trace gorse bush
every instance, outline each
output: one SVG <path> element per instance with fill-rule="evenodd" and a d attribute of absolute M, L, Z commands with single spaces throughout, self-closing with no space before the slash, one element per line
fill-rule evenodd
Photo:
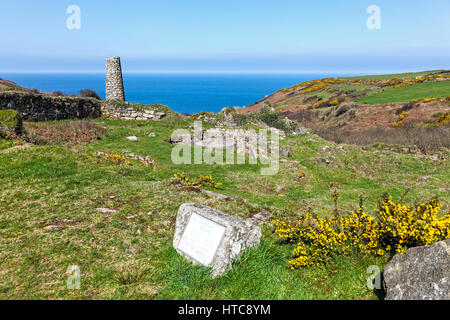
<path fill-rule="evenodd" d="M 378 240 L 381 246 L 383 246 L 387 252 L 403 254 L 408 248 L 412 247 L 430 245 L 436 242 L 450 238 L 450 214 L 446 214 L 440 218 L 437 217 L 442 207 L 440 200 L 434 199 L 426 203 L 421 203 L 413 207 L 394 202 L 390 198 L 383 201 L 381 205 L 377 210 L 379 231 Z"/>
<path fill-rule="evenodd" d="M 110 160 L 117 163 L 117 164 L 127 166 L 133 166 L 133 163 L 130 161 L 124 156 L 116 152 L 97 152 L 96 155 L 96 157 L 98 157 Z"/>
<path fill-rule="evenodd" d="M 188 176 L 183 171 L 182 173 L 178 172 L 178 173 L 174 174 L 174 178 L 179 179 L 182 184 L 186 186 L 190 186 L 203 187 L 203 186 L 212 187 L 217 189 L 221 187 L 224 183 L 218 183 L 214 181 L 211 175 L 200 175 L 192 178 Z"/>
<path fill-rule="evenodd" d="M 101 100 L 101 98 L 94 90 L 88 89 L 80 89 L 78 93 L 80 97 L 85 97 L 94 98 L 100 100 Z"/>
<path fill-rule="evenodd" d="M 398 121 L 396 123 L 392 124 L 394 127 L 398 127 L 403 126 L 404 123 L 403 122 L 405 118 L 409 115 L 409 111 L 404 111 L 406 112 L 401 113 L 398 118 Z"/>
<path fill-rule="evenodd" d="M 447 126 L 450 124 L 450 112 L 446 112 L 448 113 L 442 114 L 440 115 L 438 119 L 438 120 L 430 122 L 432 123 L 427 123 L 425 126 L 427 127 L 434 126 L 434 127 Z"/>
<path fill-rule="evenodd" d="M 19 91 L 22 89 L 18 87 L 6 87 L 1 90 L 6 91 Z"/>
<path fill-rule="evenodd" d="M 283 125 L 279 119 L 277 114 L 275 113 L 269 112 L 266 112 L 258 114 L 256 118 L 261 121 L 268 125 L 268 126 L 280 129 Z"/>
<path fill-rule="evenodd" d="M 432 244 L 439 241 L 450 238 L 450 217 L 449 213 L 438 219 L 438 215 L 442 206 L 440 200 L 434 199 L 426 203 L 421 203 L 413 207 L 394 201 L 389 197 L 385 197 L 379 205 L 376 211 L 376 217 L 371 216 L 365 212 L 362 206 L 356 211 L 345 217 L 318 218 L 309 213 L 302 219 L 294 223 L 277 220 L 275 222 L 275 231 L 279 237 L 289 242 L 297 244 L 293 259 L 288 262 L 291 269 L 314 266 L 321 266 L 329 263 L 332 258 L 337 255 L 348 255 L 356 251 L 361 254 L 368 254 L 380 256 L 405 253 L 408 248 Z"/>
<path fill-rule="evenodd" d="M 57 97 L 64 96 L 66 95 L 62 92 L 60 91 L 56 91 L 52 93 L 52 95 Z"/>
<path fill-rule="evenodd" d="M 294 129 L 281 119 L 280 120 L 280 116 L 278 113 L 269 111 L 270 112 L 259 112 L 261 113 L 255 115 L 255 119 L 256 121 L 260 121 L 264 123 L 268 126 L 272 128 L 276 128 L 277 129 L 282 130 L 287 133 L 293 132 L 291 131 Z"/>
<path fill-rule="evenodd" d="M 287 133 L 292 132 L 295 126 L 293 123 L 289 125 L 284 121 L 280 117 L 279 111 L 274 112 L 267 108 L 261 109 L 260 113 L 250 114 L 242 114 L 234 113 L 232 114 L 233 120 L 236 125 L 240 127 L 251 124 L 257 122 L 261 122 L 272 128 L 276 128 L 277 129 L 282 130 Z"/>
<path fill-rule="evenodd" d="M 242 127 L 250 123 L 251 119 L 249 115 L 243 114 L 233 113 L 232 115 L 234 123 L 239 127 Z"/>

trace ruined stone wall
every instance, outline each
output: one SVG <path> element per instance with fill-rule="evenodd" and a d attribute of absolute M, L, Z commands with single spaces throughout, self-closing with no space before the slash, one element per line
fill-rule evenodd
<path fill-rule="evenodd" d="M 125 98 L 121 65 L 120 57 L 114 57 L 106 60 L 106 75 L 105 79 L 106 91 L 106 100 L 116 100 L 125 101 Z"/>
<path fill-rule="evenodd" d="M 156 105 L 143 106 L 136 108 L 136 105 L 128 102 L 110 101 L 104 101 L 102 105 L 102 116 L 106 118 L 118 119 L 127 120 L 152 120 L 156 121 L 160 120 L 167 115 L 166 113 L 161 111 Z"/>
<path fill-rule="evenodd" d="M 101 101 L 93 98 L 83 98 L 62 96 L 60 97 L 52 97 L 26 92 L 0 92 L 0 110 L 8 109 L 12 109 L 21 113 L 23 120 L 30 121 L 47 121 L 71 119 L 96 118 L 101 116 Z"/>

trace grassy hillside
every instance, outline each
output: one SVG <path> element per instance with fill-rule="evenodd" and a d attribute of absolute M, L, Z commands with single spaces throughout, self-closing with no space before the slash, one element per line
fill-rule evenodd
<path fill-rule="evenodd" d="M 346 77 L 346 79 L 353 80 L 388 80 L 396 78 L 409 79 L 414 79 L 417 77 L 421 77 L 429 74 L 441 72 L 445 70 L 435 70 L 433 71 L 409 72 L 405 73 L 393 74 L 371 75 L 356 76 L 350 77 Z"/>
<path fill-rule="evenodd" d="M 448 195 L 450 176 L 448 151 L 442 152 L 438 158 L 416 154 L 412 149 L 379 144 L 367 147 L 333 144 L 313 135 L 289 136 L 280 144 L 291 151 L 292 157 L 281 162 L 279 174 L 272 176 L 260 176 L 259 166 L 247 165 L 212 166 L 206 165 L 174 165 L 170 158 L 172 146 L 167 140 L 175 128 L 187 128 L 192 120 L 151 122 L 108 120 L 91 120 L 89 128 L 102 127 L 106 132 L 103 138 L 86 144 L 29 145 L 0 139 L 0 271 L 0 299 L 45 298 L 60 299 L 376 299 L 375 294 L 366 288 L 367 266 L 384 265 L 385 258 L 353 256 L 338 258 L 324 269 L 289 270 L 287 263 L 295 246 L 279 243 L 270 220 L 263 224 L 262 246 L 247 252 L 228 274 L 216 279 L 210 279 L 206 268 L 191 265 L 173 250 L 172 240 L 178 206 L 186 202 L 198 202 L 242 218 L 248 218 L 263 210 L 268 210 L 273 218 L 294 219 L 308 210 L 323 218 L 333 213 L 332 188 L 337 188 L 339 194 L 338 209 L 343 215 L 358 207 L 359 195 L 363 195 L 367 209 L 371 212 L 383 192 L 388 192 L 397 200 L 410 188 L 404 200 L 409 203 L 437 196 L 444 200 L 443 213 L 449 210 Z M 172 183 L 171 178 L 177 171 L 184 171 L 190 176 L 211 174 L 214 180 L 224 184 L 218 192 L 246 200 L 242 201 L 223 201 Z M 133 166 L 121 166 L 111 158 L 95 157 L 97 151 L 125 154 L 132 153 L 153 158 L 156 164 L 148 167 L 132 159 Z M 67 267 L 76 264 L 81 268 L 81 290 L 66 289 Z M 134 143 L 125 138 L 133 134 L 140 140 Z M 58 126 L 72 122 L 63 121 L 44 125 Z M 99 208 L 114 209 L 108 212 L 96 210 Z"/>
<path fill-rule="evenodd" d="M 443 81 L 441 82 L 429 82 L 421 83 L 399 88 L 389 88 L 379 92 L 374 93 L 356 101 L 357 103 L 379 104 L 383 104 L 395 102 L 407 102 L 413 100 L 422 100 L 428 98 L 438 98 L 450 96 L 450 81 Z"/>
<path fill-rule="evenodd" d="M 433 150 L 438 150 L 442 147 L 448 148 L 450 139 L 447 129 L 437 127 L 448 124 L 450 117 L 450 74 L 448 70 L 438 70 L 420 72 L 397 74 L 318 79 L 300 83 L 289 88 L 282 89 L 248 107 L 238 111 L 241 115 L 249 115 L 260 112 L 265 106 L 273 109 L 280 116 L 295 120 L 328 140 L 363 145 L 368 145 L 376 142 L 415 145 L 425 152 Z"/>

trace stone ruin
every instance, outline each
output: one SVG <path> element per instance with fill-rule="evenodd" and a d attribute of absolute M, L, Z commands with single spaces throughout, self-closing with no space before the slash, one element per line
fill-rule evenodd
<path fill-rule="evenodd" d="M 158 121 L 166 115 L 166 112 L 161 112 L 150 106 L 137 110 L 132 103 L 125 102 L 125 97 L 122 72 L 120 56 L 110 58 L 106 59 L 106 72 L 105 76 L 106 96 L 106 100 L 102 105 L 102 113 L 106 118 L 129 120 L 151 120 Z"/>
<path fill-rule="evenodd" d="M 106 93 L 106 100 L 116 100 L 125 101 L 125 95 L 124 90 L 122 73 L 120 57 L 113 57 L 106 60 L 106 73 L 105 77 Z"/>

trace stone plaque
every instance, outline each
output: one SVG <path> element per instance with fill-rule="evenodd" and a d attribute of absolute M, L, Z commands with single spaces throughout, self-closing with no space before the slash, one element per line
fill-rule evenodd
<path fill-rule="evenodd" d="M 218 248 L 222 240 L 225 233 L 226 227 L 218 224 L 195 213 L 192 214 L 181 238 L 178 248 L 181 251 L 186 255 L 190 257 L 197 262 L 205 266 L 209 266 L 212 262 Z"/>
<path fill-rule="evenodd" d="M 233 260 L 239 258 L 243 251 L 247 248 L 255 246 L 259 244 L 261 236 L 261 232 L 260 228 L 247 221 L 241 219 L 224 213 L 220 211 L 203 205 L 192 203 L 187 203 L 180 206 L 177 217 L 175 234 L 173 241 L 173 245 L 176 250 L 185 257 L 195 263 L 211 267 L 213 277 L 219 276 L 225 272 L 231 267 Z"/>

